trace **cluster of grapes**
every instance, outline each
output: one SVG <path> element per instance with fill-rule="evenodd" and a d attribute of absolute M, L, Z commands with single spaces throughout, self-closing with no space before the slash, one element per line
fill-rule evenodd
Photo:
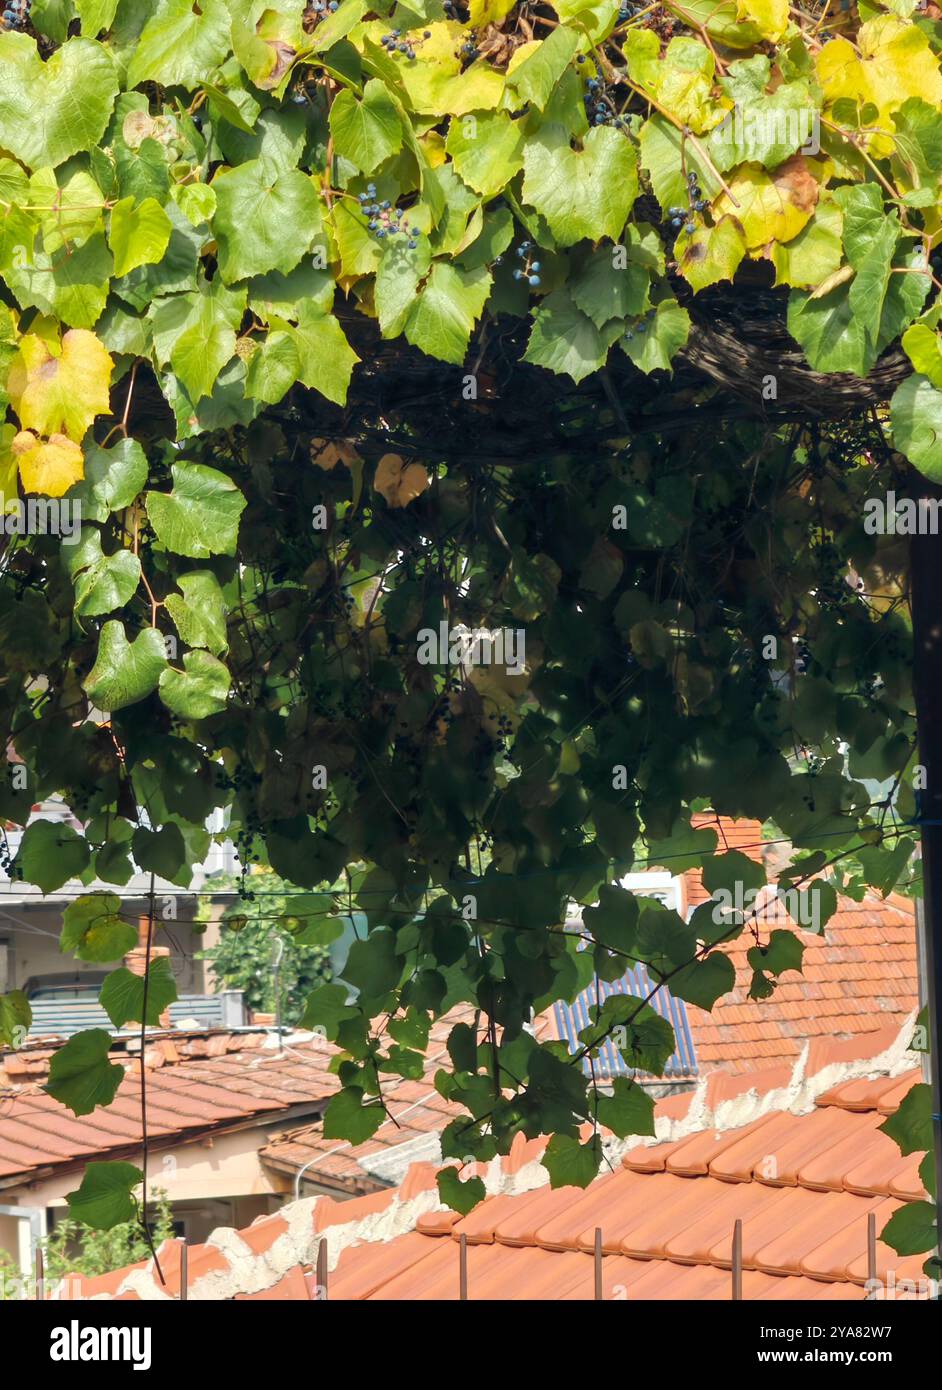
<path fill-rule="evenodd" d="M 443 0 L 443 10 L 446 18 L 463 22 L 463 18 L 461 14 L 459 5 L 456 0 Z"/>
<path fill-rule="evenodd" d="M 302 27 L 307 34 L 312 33 L 317 24 L 330 13 L 335 12 L 339 7 L 339 0 L 312 0 L 307 5 L 302 15 Z"/>
<path fill-rule="evenodd" d="M 389 33 L 381 36 L 380 43 L 391 56 L 398 53 L 410 60 L 415 60 L 416 56 L 415 50 L 410 40 L 402 38 L 400 29 L 396 28 Z M 423 34 L 423 39 L 427 39 L 432 35 L 427 29 Z"/>
<path fill-rule="evenodd" d="M 526 279 L 529 285 L 534 288 L 540 287 L 541 281 L 539 273 L 542 263 L 538 260 L 530 260 L 530 254 L 532 243 L 528 240 L 524 240 L 516 250 L 517 257 L 525 261 L 525 266 L 516 268 L 513 273 L 513 279 L 518 280 Z"/>
<path fill-rule="evenodd" d="M 702 214 L 708 203 L 703 199 L 701 190 L 696 173 L 690 172 L 687 176 L 688 209 L 678 206 L 670 207 L 668 211 L 671 227 L 678 230 L 683 227 L 688 236 L 693 234 L 696 230 L 696 224 L 692 217 L 696 213 Z"/>
<path fill-rule="evenodd" d="M 642 335 L 646 333 L 650 323 L 652 322 L 656 312 L 655 308 L 652 307 L 640 318 L 633 328 L 626 331 L 625 338 L 629 340 L 633 339 L 635 333 Z"/>
<path fill-rule="evenodd" d="M 407 237 L 408 249 L 415 249 L 420 232 L 418 228 L 411 227 L 401 208 L 394 208 L 389 199 L 376 202 L 376 186 L 372 182 L 367 185 L 367 191 L 357 195 L 362 211 L 369 216 L 368 228 L 380 239 L 395 236 L 400 233 Z"/>
<path fill-rule="evenodd" d="M 622 4 L 618 13 L 618 18 L 619 22 L 624 22 L 633 17 L 638 12 L 638 8 L 630 4 Z"/>
<path fill-rule="evenodd" d="M 600 78 L 596 76 L 587 79 L 586 88 L 583 99 L 587 118 L 592 126 L 610 125 L 620 128 L 626 125 L 626 118 L 618 113 L 612 99 L 608 94 L 605 82 Z M 580 54 L 577 61 L 581 63 L 585 61 L 584 56 Z"/>
<path fill-rule="evenodd" d="M 461 46 L 458 53 L 459 58 L 470 64 L 479 56 L 479 50 L 477 44 L 477 35 L 475 30 L 471 30 L 469 34 Z"/>
<path fill-rule="evenodd" d="M 422 749 L 416 740 L 410 735 L 397 735 L 393 739 L 393 755 L 394 759 L 403 761 L 414 770 L 419 767 L 423 759 Z"/>
<path fill-rule="evenodd" d="M 23 29 L 28 21 L 30 8 L 30 0 L 5 0 L 0 22 L 4 31 Z"/>
<path fill-rule="evenodd" d="M 507 744 L 514 736 L 513 723 L 509 716 L 499 712 L 498 716 L 491 713 L 488 717 L 493 722 L 496 718 L 497 726 L 496 733 L 497 737 L 494 746 L 496 752 L 506 752 Z"/>
<path fill-rule="evenodd" d="M 0 868 L 10 879 L 23 880 L 23 868 L 15 862 L 15 856 L 11 850 L 5 832 L 0 845 Z"/>

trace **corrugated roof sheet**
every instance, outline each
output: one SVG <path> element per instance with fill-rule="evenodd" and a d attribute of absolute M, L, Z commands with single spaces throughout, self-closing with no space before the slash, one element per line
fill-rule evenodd
<path fill-rule="evenodd" d="M 670 1023 L 674 1032 L 677 1047 L 665 1066 L 663 1076 L 669 1079 L 693 1079 L 698 1073 L 694 1042 L 688 1022 L 686 1003 L 676 998 L 665 988 L 652 995 L 652 984 L 644 964 L 637 964 L 618 981 L 593 983 L 571 1004 L 558 1001 L 552 1006 L 558 1037 L 566 1043 L 572 1055 L 581 1047 L 577 1035 L 591 1023 L 591 1010 L 614 995 L 626 995 L 641 999 L 650 999 L 651 1006 Z M 594 1065 L 598 1079 L 635 1075 L 635 1069 L 629 1068 L 614 1042 L 608 1040 L 600 1049 Z M 592 1071 L 587 1058 L 582 1065 L 587 1076 Z"/>

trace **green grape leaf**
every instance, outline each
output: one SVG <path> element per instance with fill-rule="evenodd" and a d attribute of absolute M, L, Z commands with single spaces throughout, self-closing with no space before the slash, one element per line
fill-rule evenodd
<path fill-rule="evenodd" d="M 212 571 L 196 571 L 180 576 L 177 582 L 182 593 L 167 595 L 165 605 L 183 641 L 190 647 L 204 647 L 217 657 L 227 649 L 226 609 L 221 588 Z"/>
<path fill-rule="evenodd" d="M 82 684 L 91 701 L 100 709 L 111 712 L 137 702 L 155 689 L 160 675 L 166 666 L 164 642 L 155 628 L 145 628 L 129 643 L 122 622 L 111 620 L 104 624 L 100 634 L 98 652 L 94 666 Z"/>
<path fill-rule="evenodd" d="M 4 994 L 0 994 L 0 1040 L 5 1046 L 15 1049 L 21 1046 L 29 1031 L 32 1021 L 32 1011 L 25 993 L 20 990 L 13 990 Z"/>
<path fill-rule="evenodd" d="M 591 251 L 569 286 L 573 302 L 601 330 L 611 319 L 624 319 L 641 315 L 649 306 L 650 270 L 630 259 L 624 247 L 603 245 Z"/>
<path fill-rule="evenodd" d="M 919 322 L 910 326 L 902 336 L 902 345 L 914 367 L 915 371 L 928 380 L 935 389 L 942 390 L 942 338 L 935 327 L 923 322 Z"/>
<path fill-rule="evenodd" d="M 277 404 L 299 377 L 301 368 L 297 345 L 292 332 L 287 330 L 273 330 L 267 334 L 250 359 L 246 375 L 246 393 L 251 399 L 270 404 Z"/>
<path fill-rule="evenodd" d="M 511 67 L 507 85 L 514 98 L 514 105 L 531 104 L 541 111 L 545 108 L 562 76 L 567 69 L 579 45 L 579 38 L 573 30 L 561 25 L 555 29 L 519 62 Z"/>
<path fill-rule="evenodd" d="M 498 111 L 451 119 L 446 148 L 462 181 L 483 197 L 490 198 L 500 193 L 523 166 L 524 136 L 521 121 L 512 119 L 508 112 Z"/>
<path fill-rule="evenodd" d="M 551 125 L 541 129 L 527 145 L 524 155 L 523 199 L 543 217 L 559 246 L 571 246 L 585 237 L 596 241 L 605 236 L 615 240 L 619 238 L 638 191 L 637 162 L 633 147 L 624 135 L 610 127 L 596 127 L 586 135 L 581 152 L 571 149 L 568 135 L 563 127 Z"/>
<path fill-rule="evenodd" d="M 670 990 L 673 995 L 708 1011 L 713 1009 L 715 1002 L 735 987 L 735 969 L 729 957 L 721 951 L 713 951 L 700 960 L 692 961 L 673 974 L 670 979 Z"/>
<path fill-rule="evenodd" d="M 92 1160 L 86 1166 L 79 1189 L 66 1195 L 71 1219 L 95 1230 L 108 1230 L 135 1219 L 138 1214 L 138 1205 L 133 1196 L 134 1188 L 144 1182 L 144 1173 L 133 1164 L 122 1161 L 97 1162 Z"/>
<path fill-rule="evenodd" d="M 164 878 L 172 880 L 185 862 L 186 846 L 180 828 L 171 822 L 154 831 L 142 826 L 134 830 L 132 840 L 132 850 L 135 861 L 144 872 L 153 872 Z"/>
<path fill-rule="evenodd" d="M 119 0 L 73 0 L 80 20 L 82 32 L 86 37 L 93 38 L 103 31 L 110 29 L 118 8 Z"/>
<path fill-rule="evenodd" d="M 620 1139 L 636 1136 L 654 1135 L 654 1098 L 635 1081 L 622 1077 L 615 1077 L 611 1096 L 603 1095 L 598 1098 L 598 1121 Z"/>
<path fill-rule="evenodd" d="M 157 8 L 148 20 L 132 50 L 127 75 L 127 85 L 129 89 L 150 81 L 166 86 L 183 86 L 193 90 L 226 57 L 230 41 L 230 17 L 225 0 L 201 0 L 197 5 L 191 0 L 158 0 Z"/>
<path fill-rule="evenodd" d="M 337 984 L 320 985 L 308 995 L 304 1011 L 297 1027 L 303 1029 L 321 1030 L 328 1041 L 336 1041 L 340 1024 L 358 1016 L 358 1010 L 347 1003 L 348 991 L 345 986 Z"/>
<path fill-rule="evenodd" d="M 63 923 L 60 938 L 60 951 L 73 953 L 77 959 L 97 963 L 109 962 L 121 958 L 138 943 L 136 926 L 120 917 L 121 901 L 116 895 L 107 893 L 83 894 L 67 906 L 63 914 Z"/>
<path fill-rule="evenodd" d="M 157 957 L 150 962 L 146 978 L 122 967 L 110 973 L 100 989 L 100 1001 L 115 1028 L 121 1029 L 129 1022 L 141 1022 L 156 1028 L 160 1023 L 160 1016 L 167 1007 L 177 999 L 177 987 L 170 968 L 169 958 Z M 146 987 L 146 1011 L 145 1006 L 145 983 Z"/>
<path fill-rule="evenodd" d="M 843 217 L 839 206 L 831 199 L 821 198 L 813 216 L 796 237 L 786 244 L 775 242 L 770 249 L 770 258 L 776 270 L 776 285 L 788 285 L 796 288 L 813 289 L 824 282 L 837 271 L 841 264 L 843 251 L 842 242 Z"/>
<path fill-rule="evenodd" d="M 109 237 L 109 242 L 114 259 L 114 275 L 122 276 L 142 265 L 161 261 L 167 248 L 172 230 L 170 218 L 161 206 L 152 196 L 135 205 L 135 197 L 125 197 L 112 207 Z"/>
<path fill-rule="evenodd" d="M 476 1207 L 486 1196 L 486 1189 L 482 1179 L 474 1176 L 464 1180 L 460 1179 L 458 1167 L 449 1166 L 440 1170 L 435 1176 L 440 1200 L 446 1206 L 462 1215 L 466 1215 Z"/>
<path fill-rule="evenodd" d="M 408 341 L 429 355 L 444 361 L 459 364 L 463 362 L 472 330 L 482 312 L 490 292 L 492 277 L 484 268 L 461 270 L 443 261 L 436 261 L 423 288 L 406 316 L 404 332 Z"/>
<path fill-rule="evenodd" d="M 919 471 L 934 482 L 942 482 L 942 390 L 937 389 L 926 377 L 915 374 L 905 380 L 897 389 L 891 401 L 890 418 L 895 445 Z"/>
<path fill-rule="evenodd" d="M 69 501 L 81 502 L 83 520 L 103 522 L 114 512 L 130 506 L 146 484 L 147 476 L 147 460 L 140 443 L 130 438 L 117 441 L 107 449 L 92 445 L 85 450 L 85 478 L 72 487 L 66 495 Z"/>
<path fill-rule="evenodd" d="M 680 272 L 696 292 L 720 281 L 732 279 L 746 252 L 746 244 L 739 221 L 730 214 L 722 217 L 712 228 L 701 225 L 689 236 L 685 230 L 681 231 L 675 244 L 675 252 Z"/>
<path fill-rule="evenodd" d="M 226 284 L 275 270 L 287 273 L 296 267 L 321 231 L 320 201 L 313 181 L 299 170 L 282 171 L 273 159 L 266 157 L 247 162 L 228 172 L 217 175 L 212 184 L 218 206 L 211 222 L 217 239 L 220 274 Z"/>
<path fill-rule="evenodd" d="M 26 883 L 35 884 L 44 894 L 56 891 L 71 879 L 78 877 L 88 864 L 90 852 L 86 840 L 70 826 L 61 822 L 39 819 L 26 826 L 16 858 L 16 863 Z"/>
<path fill-rule="evenodd" d="M 559 289 L 546 296 L 534 313 L 534 320 L 524 359 L 559 374 L 567 374 L 577 383 L 605 364 L 609 348 L 621 333 L 622 323 L 614 319 L 602 329 L 597 328 L 591 319 L 578 308 L 567 289 Z"/>
<path fill-rule="evenodd" d="M 124 1076 L 124 1068 L 118 1064 L 109 1062 L 108 1057 L 111 1040 L 109 1033 L 101 1028 L 75 1033 L 66 1043 L 54 1053 L 50 1061 L 48 1081 L 44 1090 L 78 1116 L 90 1114 L 99 1106 L 106 1106 L 111 1103 Z"/>
<path fill-rule="evenodd" d="M 245 499 L 234 483 L 224 474 L 205 465 L 190 463 L 172 466 L 173 491 L 169 494 L 150 491 L 144 494 L 148 515 L 160 542 L 175 554 L 199 558 L 215 554 L 231 555 L 235 553 L 240 517 L 246 505 Z"/>
<path fill-rule="evenodd" d="M 299 363 L 299 381 L 340 405 L 345 402 L 354 367 L 360 359 L 350 345 L 337 319 L 333 314 L 324 312 L 313 302 L 307 301 L 298 306 L 298 323 L 291 331 Z"/>
<path fill-rule="evenodd" d="M 160 697 L 165 705 L 180 718 L 197 720 L 206 718 L 225 709 L 230 686 L 230 676 L 227 667 L 207 651 L 195 650 L 183 655 L 183 672 L 168 666 L 162 673 L 159 680 Z"/>
<path fill-rule="evenodd" d="M 87 38 L 71 37 L 45 61 L 40 58 L 35 40 L 22 33 L 4 32 L 0 34 L 0 146 L 30 168 L 57 167 L 73 155 L 96 146 L 104 134 L 118 90 L 118 74 L 112 55 L 100 44 Z"/>
<path fill-rule="evenodd" d="M 930 1150 L 933 1143 L 931 1089 L 927 1083 L 919 1083 L 911 1088 L 896 1111 L 886 1119 L 879 1128 L 895 1142 L 903 1155 Z"/>
<path fill-rule="evenodd" d="M 671 364 L 678 351 L 686 344 L 690 331 L 691 323 L 689 313 L 672 298 L 661 301 L 643 324 L 636 325 L 620 339 L 620 346 L 640 370 L 647 373 L 657 370 L 672 371 Z"/>
<path fill-rule="evenodd" d="M 541 1162 L 548 1172 L 552 1189 L 569 1186 L 585 1188 L 594 1180 L 598 1173 L 602 1157 L 601 1140 L 596 1134 L 585 1143 L 567 1134 L 554 1134 L 547 1145 Z"/>
<path fill-rule="evenodd" d="M 85 526 L 78 543 L 63 552 L 66 564 L 75 589 L 75 612 L 84 616 L 94 616 L 109 612 L 127 603 L 136 591 L 141 578 L 141 567 L 139 557 L 129 550 L 118 550 L 107 556 L 102 551 L 101 534 L 95 527 Z"/>
<path fill-rule="evenodd" d="M 880 1233 L 880 1239 L 900 1256 L 913 1255 L 936 1249 L 937 1209 L 934 1203 L 926 1201 L 906 1202 L 893 1213 Z"/>
<path fill-rule="evenodd" d="M 747 953 L 748 964 L 755 970 L 760 970 L 773 975 L 777 975 L 790 970 L 801 971 L 804 945 L 794 933 L 786 930 L 774 930 L 765 946 L 751 947 Z"/>
<path fill-rule="evenodd" d="M 403 133 L 398 109 L 381 80 L 372 79 L 366 83 L 361 99 L 348 89 L 339 92 L 330 107 L 329 125 L 336 153 L 366 174 L 370 174 L 402 148 Z"/>
<path fill-rule="evenodd" d="M 344 1139 L 355 1145 L 363 1143 L 373 1135 L 385 1119 L 384 1109 L 378 1101 L 364 1103 L 362 1090 L 355 1087 L 347 1087 L 332 1097 L 323 1116 L 322 1133 L 326 1139 Z"/>

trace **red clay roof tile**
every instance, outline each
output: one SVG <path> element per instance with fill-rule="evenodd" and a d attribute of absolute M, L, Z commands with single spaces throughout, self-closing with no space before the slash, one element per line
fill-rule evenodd
<path fill-rule="evenodd" d="M 267 1218 L 239 1234 L 259 1254 L 247 1273 L 230 1271 L 234 1297 L 309 1298 L 318 1233 L 329 1233 L 334 1268 L 328 1279 L 330 1299 L 432 1300 L 459 1297 L 460 1236 L 466 1236 L 470 1299 L 591 1299 L 594 1293 L 596 1232 L 601 1231 L 603 1296 L 612 1299 L 729 1299 L 734 1222 L 742 1220 L 745 1299 L 862 1298 L 867 1274 L 868 1214 L 874 1213 L 878 1233 L 899 1204 L 892 1186 L 916 1183 L 917 1154 L 905 1161 L 877 1127 L 890 1096 L 899 1104 L 904 1086 L 884 1077 L 861 1084 L 851 1080 L 833 1087 L 809 1113 L 775 1112 L 734 1130 L 695 1132 L 680 1140 L 634 1151 L 618 1169 L 605 1173 L 586 1189 L 542 1187 L 490 1196 L 466 1217 L 427 1206 L 437 1201 L 429 1165 L 417 1165 L 404 1188 L 344 1203 L 318 1198 L 307 1236 L 290 1236 L 284 1217 Z M 211 1296 L 224 1297 L 226 1262 L 223 1253 L 208 1245 L 191 1252 L 191 1279 L 199 1278 L 208 1257 L 216 1262 Z M 919 1278 L 919 1260 L 901 1260 L 877 1241 L 877 1267 L 880 1277 Z M 265 1257 L 279 1233 L 299 1240 L 297 1265 L 285 1273 L 270 1268 Z M 373 1216 L 385 1209 L 406 1227 L 402 1234 L 380 1242 Z M 169 1289 L 179 1262 L 170 1251 L 165 1262 Z M 512 1184 L 515 1178 L 507 1168 L 499 1181 Z M 143 1291 L 139 1270 L 131 1282 Z"/>

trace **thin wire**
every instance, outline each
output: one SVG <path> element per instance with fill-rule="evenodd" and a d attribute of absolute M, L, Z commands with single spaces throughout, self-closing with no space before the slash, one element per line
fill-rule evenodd
<path fill-rule="evenodd" d="M 708 860 L 714 857 L 711 851 L 688 850 L 672 854 L 650 855 L 645 858 L 609 858 L 605 868 L 622 864 L 662 866 L 674 860 L 697 858 Z M 546 868 L 522 873 L 503 873 L 498 869 L 495 877 L 488 879 L 487 875 L 461 879 L 457 886 L 464 887 L 476 884 L 495 884 L 500 878 L 518 880 L 549 875 L 561 876 L 570 871 L 563 868 Z M 180 889 L 170 886 L 162 896 L 205 897 L 216 898 L 229 897 L 245 900 L 245 893 L 232 889 Z M 311 893 L 337 894 L 347 892 L 344 888 L 299 888 L 295 891 L 286 893 L 284 889 L 251 889 L 252 897 L 267 896 L 291 897 Z M 39 903 L 58 898 L 73 900 L 76 894 L 59 891 L 43 895 L 24 895 L 2 890 L 0 896 L 15 896 Z M 736 850 L 760 849 L 793 843 L 785 836 L 779 838 L 735 845 Z M 109 893 L 127 900 L 148 897 L 146 890 L 119 893 L 110 887 L 92 890 L 93 893 Z M 818 840 L 849 838 L 845 831 L 823 831 L 803 838 Z M 368 896 L 388 896 L 385 889 L 359 890 L 356 895 L 357 901 Z M 894 835 L 898 838 L 905 833 L 894 827 L 884 832 L 884 839 Z M 919 821 L 900 824 L 936 824 L 941 822 Z M 712 824 L 697 829 L 713 829 Z M 695 864 L 693 871 L 704 866 Z"/>

